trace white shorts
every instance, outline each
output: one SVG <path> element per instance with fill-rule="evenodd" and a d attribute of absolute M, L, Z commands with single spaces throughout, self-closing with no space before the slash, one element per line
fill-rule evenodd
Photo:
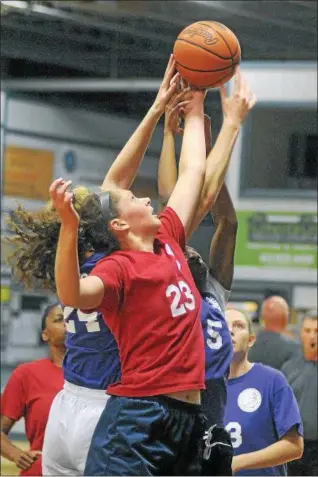
<path fill-rule="evenodd" d="M 45 433 L 42 454 L 42 469 L 43 475 L 60 476 L 83 475 L 87 456 L 93 433 L 103 410 L 109 397 L 104 390 L 95 390 L 74 385 L 65 381 L 63 390 L 58 393 L 54 399 L 51 407 Z"/>

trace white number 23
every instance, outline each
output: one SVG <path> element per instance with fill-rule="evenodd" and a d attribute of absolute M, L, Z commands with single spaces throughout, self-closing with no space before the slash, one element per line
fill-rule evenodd
<path fill-rule="evenodd" d="M 172 315 L 174 317 L 178 317 L 186 314 L 188 310 L 194 310 L 195 306 L 195 299 L 188 285 L 183 281 L 179 281 L 177 286 L 173 284 L 168 286 L 166 290 L 166 295 L 168 298 L 173 297 L 172 302 L 170 306 Z M 187 301 L 181 303 L 181 297 L 185 297 Z"/>

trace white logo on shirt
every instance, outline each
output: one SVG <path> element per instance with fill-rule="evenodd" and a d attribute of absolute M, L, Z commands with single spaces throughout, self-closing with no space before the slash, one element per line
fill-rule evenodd
<path fill-rule="evenodd" d="M 171 248 L 168 244 L 165 244 L 165 250 L 168 256 L 169 255 L 175 257 L 175 256 Z M 179 261 L 177 259 L 176 261 L 177 266 L 180 272 L 181 269 L 181 265 Z"/>
<path fill-rule="evenodd" d="M 165 250 L 167 254 L 167 255 L 174 256 L 174 254 L 171 248 L 168 244 L 165 244 Z"/>
<path fill-rule="evenodd" d="M 217 309 L 221 314 L 222 312 L 222 311 L 217 301 L 212 297 L 205 297 L 206 302 L 210 305 L 212 306 L 210 307 Z"/>
<path fill-rule="evenodd" d="M 257 410 L 260 406 L 262 402 L 262 398 L 260 393 L 257 389 L 253 388 L 247 388 L 239 394 L 238 399 L 238 405 L 241 410 L 245 412 L 253 412 Z"/>

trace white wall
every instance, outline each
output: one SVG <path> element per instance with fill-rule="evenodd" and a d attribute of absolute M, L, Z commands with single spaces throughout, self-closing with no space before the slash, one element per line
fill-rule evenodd
<path fill-rule="evenodd" d="M 1 91 L 1 125 L 3 124 L 5 113 L 5 107 L 6 95 L 5 93 Z"/>
<path fill-rule="evenodd" d="M 256 94 L 259 102 L 269 102 L 302 104 L 306 102 L 316 105 L 317 101 L 317 66 L 315 63 L 293 64 L 285 63 L 282 67 L 282 63 L 272 64 L 258 64 L 257 67 L 253 64 L 243 63 L 241 68 L 244 75 L 252 89 Z M 316 212 L 316 207 L 315 200 L 305 200 L 299 201 L 298 198 L 285 200 L 269 199 L 240 199 L 239 196 L 241 155 L 242 153 L 242 131 L 239 136 L 231 158 L 231 165 L 228 173 L 227 180 L 236 207 L 242 210 L 264 210 L 299 211 Z"/>
<path fill-rule="evenodd" d="M 134 119 L 118 117 L 110 115 L 106 115 L 77 109 L 64 108 L 56 106 L 10 98 L 9 102 L 7 127 L 11 129 L 55 137 L 75 140 L 99 144 L 109 147 L 121 148 L 137 126 L 140 123 Z M 153 152 L 159 152 L 161 146 L 160 131 L 157 130 L 149 149 Z"/>
<path fill-rule="evenodd" d="M 293 301 L 292 305 L 296 308 L 317 308 L 317 299 L 318 301 L 317 292 L 317 287 L 313 287 L 308 285 L 306 286 L 297 286 L 294 288 Z"/>
<path fill-rule="evenodd" d="M 290 64 L 288 63 L 264 64 L 242 63 L 242 72 L 253 90 L 257 94 L 258 102 L 289 103 L 298 104 L 309 103 L 316 107 L 317 101 L 317 63 Z M 317 209 L 316 199 L 301 200 L 297 197 L 285 199 L 256 198 L 250 199 L 239 198 L 240 180 L 240 172 L 242 153 L 242 131 L 239 136 L 231 158 L 231 163 L 227 177 L 227 181 L 235 206 L 239 210 L 298 212 L 311 212 L 316 213 Z M 306 269 L 268 268 L 260 270 L 256 267 L 235 267 L 235 280 L 241 280 L 276 281 L 296 283 L 317 283 L 317 271 Z"/>
<path fill-rule="evenodd" d="M 62 176 L 72 179 L 74 184 L 100 185 L 104 176 L 118 153 L 138 125 L 136 120 L 119 118 L 86 111 L 51 106 L 43 103 L 36 103 L 24 100 L 9 98 L 7 108 L 6 141 L 8 145 L 39 149 L 48 149 L 54 153 L 54 177 Z M 156 176 L 161 144 L 161 128 L 158 126 L 139 172 L 139 177 L 152 178 Z M 65 170 L 63 156 L 69 150 L 73 151 L 77 158 L 77 170 L 70 174 Z M 40 207 L 41 202 L 34 200 L 22 200 L 25 206 L 32 209 Z M 15 205 L 15 199 L 11 197 L 4 197 L 3 208 L 7 209 Z"/>
<path fill-rule="evenodd" d="M 5 144 L 4 124 L 6 119 L 6 95 L 5 93 L 1 91 L 1 183 L 2 183 L 3 163 L 3 152 Z"/>

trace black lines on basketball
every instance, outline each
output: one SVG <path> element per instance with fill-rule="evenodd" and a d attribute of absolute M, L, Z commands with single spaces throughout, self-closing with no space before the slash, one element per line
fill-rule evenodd
<path fill-rule="evenodd" d="M 207 69 L 198 69 L 192 68 L 188 66 L 186 66 L 181 63 L 177 61 L 176 60 L 176 64 L 188 70 L 199 72 L 207 73 L 212 72 L 216 72 L 225 71 L 229 69 L 232 69 L 232 64 L 223 68 L 213 69 L 205 70 Z"/>
<path fill-rule="evenodd" d="M 188 40 L 187 40 L 179 38 L 175 41 L 178 42 L 182 42 L 190 44 L 207 52 L 211 54 L 212 55 L 216 56 L 221 59 L 226 60 L 232 60 L 232 56 L 228 57 L 225 57 L 218 54 L 210 50 L 209 49 Z"/>
<path fill-rule="evenodd" d="M 227 41 L 222 33 L 217 30 L 212 26 L 205 23 L 199 22 L 200 25 L 203 25 L 211 29 L 216 33 L 222 38 L 224 42 L 227 47 L 230 54 L 231 59 L 233 60 L 234 56 L 232 53 L 232 52 Z"/>
<path fill-rule="evenodd" d="M 205 86 L 207 87 L 205 88 L 211 88 L 217 85 L 219 85 L 223 84 L 223 80 L 225 82 L 227 81 L 226 78 L 230 79 L 232 76 L 232 71 L 231 73 L 224 76 L 220 78 L 213 83 Z"/>

